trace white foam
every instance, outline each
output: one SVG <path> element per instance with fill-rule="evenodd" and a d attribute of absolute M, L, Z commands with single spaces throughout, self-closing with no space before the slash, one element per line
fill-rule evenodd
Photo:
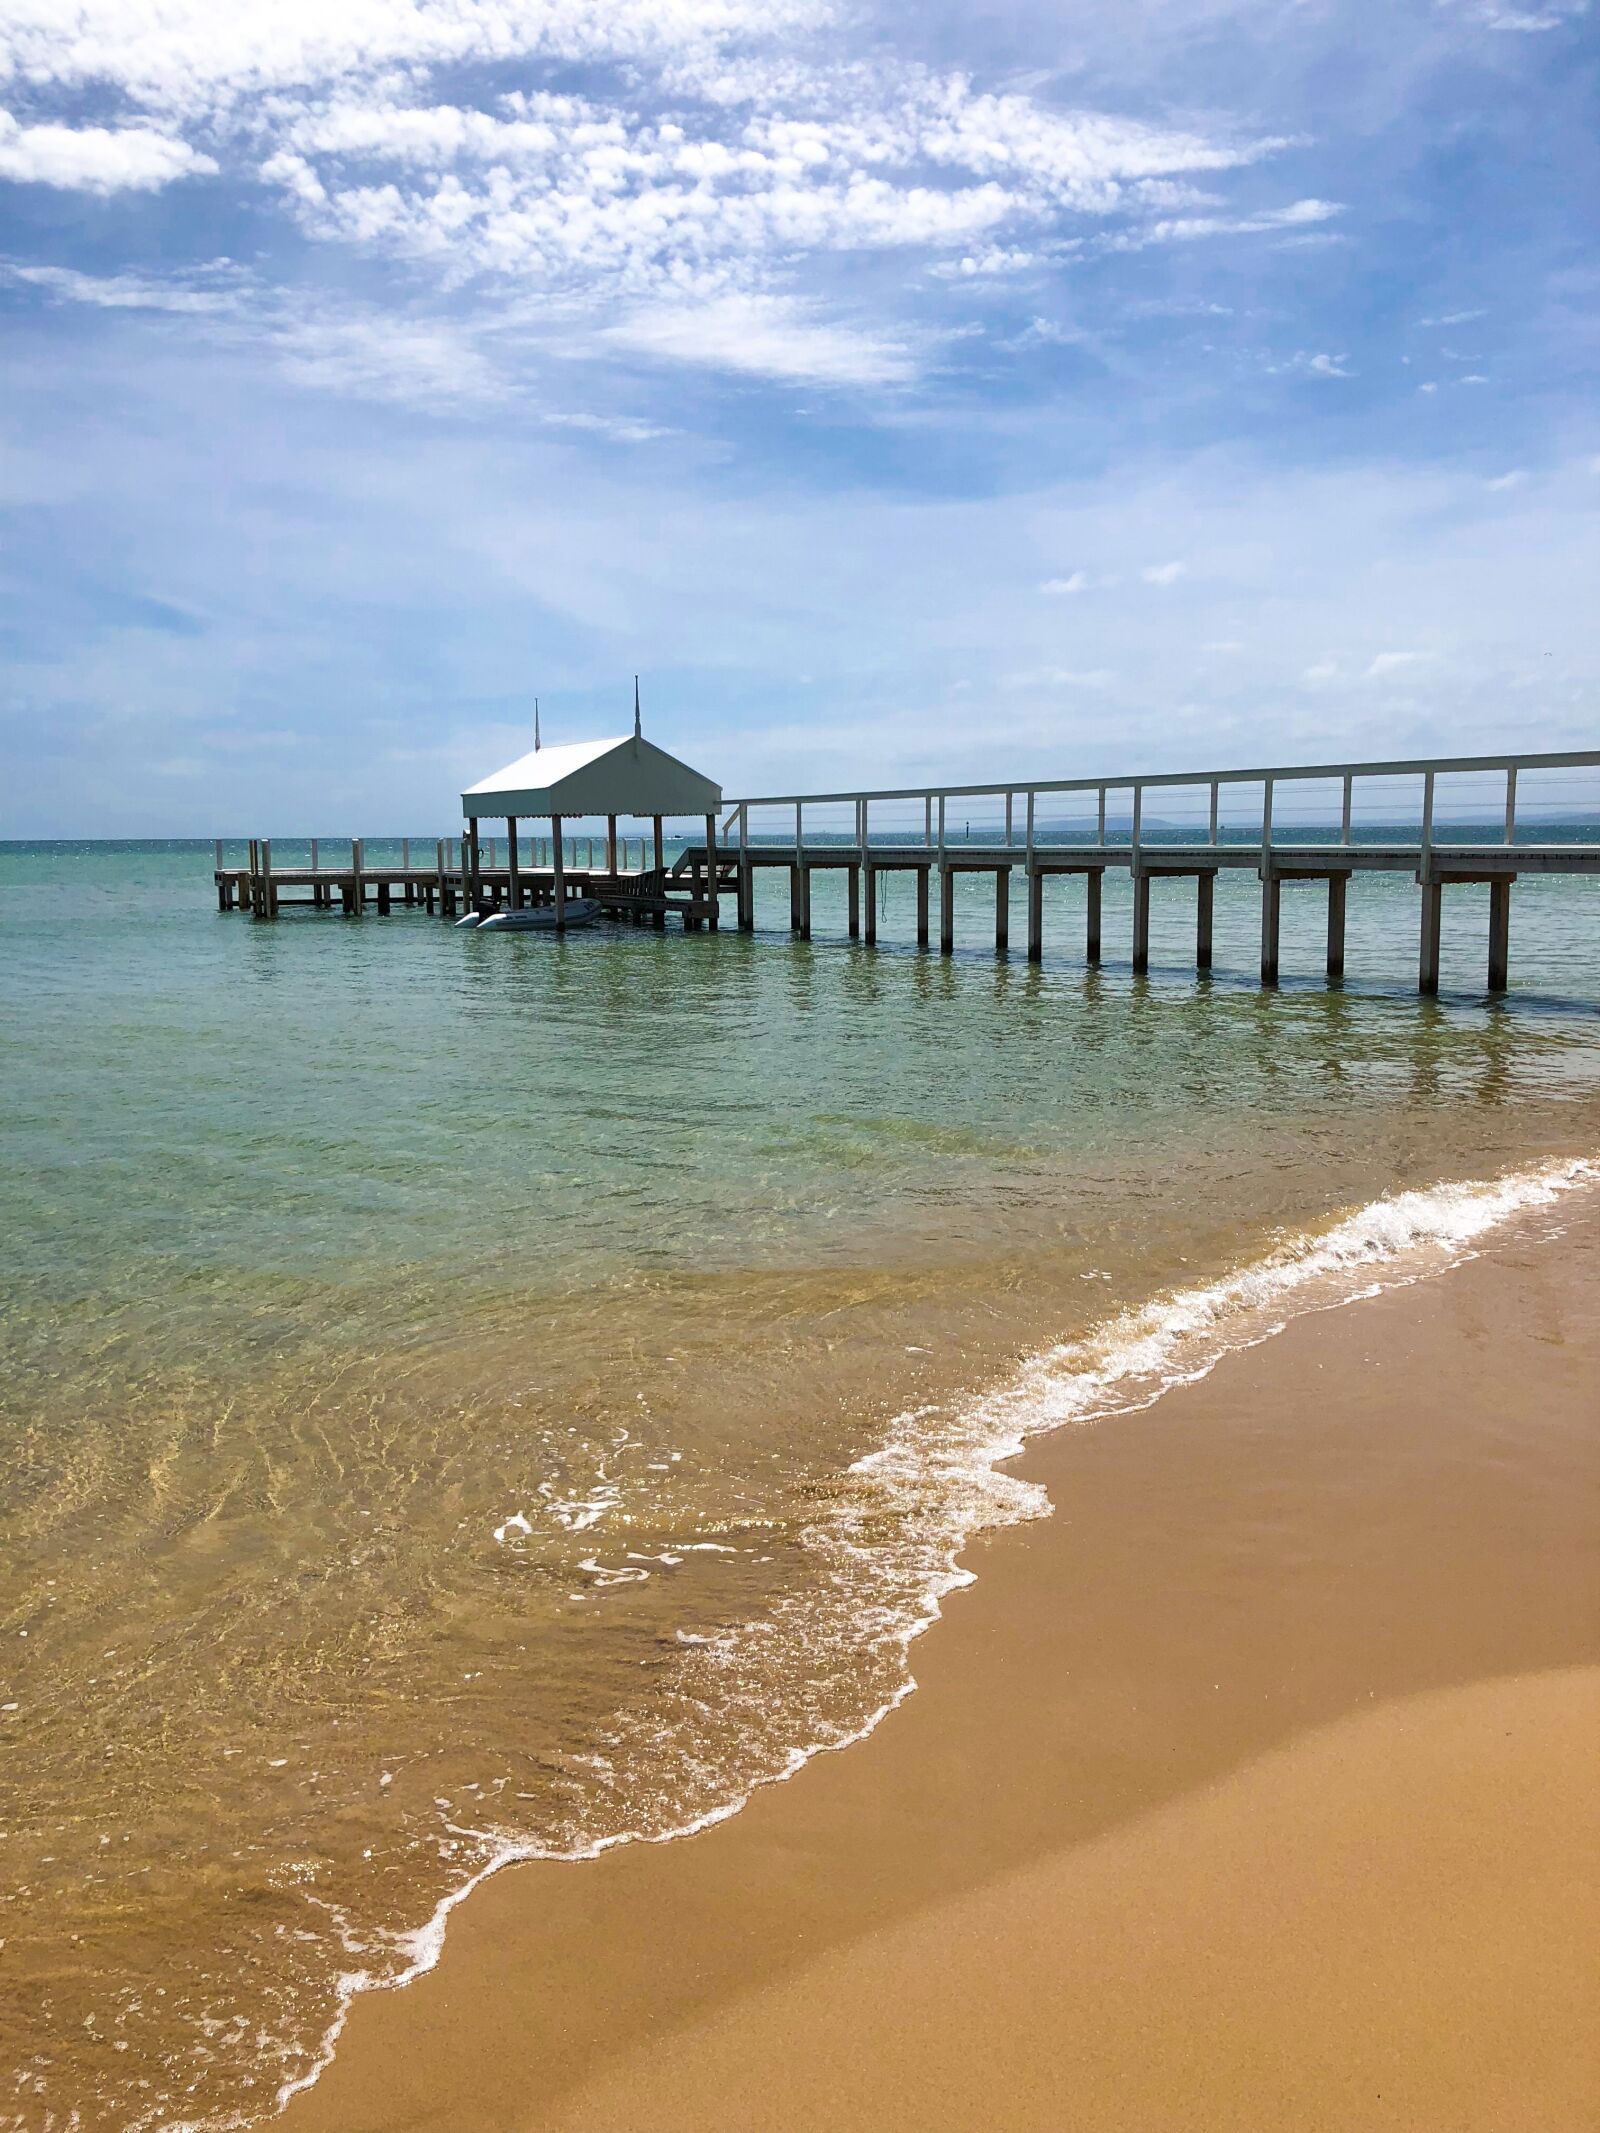
<path fill-rule="evenodd" d="M 884 1446 L 854 1463 L 851 1472 L 905 1507 L 923 1568 L 921 1584 L 878 1617 L 878 1633 L 905 1650 L 939 1616 L 943 1596 L 976 1581 L 958 1556 L 977 1531 L 1050 1514 L 1044 1489 L 1000 1470 L 1035 1437 L 1066 1426 L 1147 1408 L 1169 1390 L 1205 1376 L 1226 1354 L 1269 1338 L 1298 1312 L 1336 1307 L 1459 1264 L 1487 1234 L 1519 1215 L 1550 1208 L 1572 1190 L 1600 1185 L 1600 1160 L 1545 1163 L 1489 1181 L 1449 1184 L 1383 1197 L 1324 1230 L 1289 1239 L 1273 1253 L 1209 1284 L 1170 1293 L 1119 1314 L 1084 1339 L 1059 1344 L 1027 1360 L 1012 1379 L 957 1412 L 924 1406 L 899 1415 Z M 437 1965 L 453 1910 L 502 1867 L 525 1861 L 581 1862 L 629 1842 L 669 1842 L 731 1819 L 760 1785 L 785 1782 L 818 1755 L 863 1741 L 917 1686 L 908 1670 L 895 1691 L 857 1725 L 787 1749 L 778 1767 L 735 1790 L 726 1801 L 664 1831 L 621 1831 L 565 1849 L 493 1831 L 460 1832 L 486 1844 L 486 1856 L 421 1926 L 392 1940 L 401 1965 L 392 1976 L 354 1970 L 338 1980 L 336 2012 L 310 2069 L 280 2087 L 278 2109 L 313 2085 L 330 2062 L 358 1993 L 405 1987 Z M 871 1564 L 873 1507 L 863 1504 L 828 1538 L 843 1556 Z M 608 1571 L 589 1557 L 580 1567 L 605 1580 L 649 1575 L 643 1569 Z M 679 1630 L 683 1645 L 730 1646 L 736 1632 L 707 1639 Z M 734 1553 L 710 1542 L 681 1545 Z"/>

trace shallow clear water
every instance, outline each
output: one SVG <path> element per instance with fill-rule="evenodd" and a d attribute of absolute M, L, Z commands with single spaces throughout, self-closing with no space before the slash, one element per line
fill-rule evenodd
<path fill-rule="evenodd" d="M 1104 968 L 1083 968 L 1081 887 L 1051 885 L 1042 968 L 987 954 L 992 888 L 963 884 L 953 960 L 915 952 L 910 880 L 889 883 L 878 951 L 845 944 L 842 883 L 820 882 L 810 946 L 788 939 L 781 881 L 763 882 L 759 933 L 473 937 L 417 913 L 254 923 L 215 912 L 208 846 L 0 846 L 0 1313 L 0 1828 L 4 1828 L 1 2125 L 248 2123 L 313 2064 L 345 1978 L 403 1972 L 441 1898 L 508 1849 L 573 1851 L 721 1812 L 811 1747 L 849 1738 L 904 1688 L 907 1651 L 967 1530 L 1026 1510 L 973 1420 L 1032 1352 L 1080 1342 L 1162 1291 L 1209 1282 L 1384 1192 L 1600 1148 L 1600 882 L 1526 881 L 1514 892 L 1512 996 L 1482 996 L 1485 895 L 1447 891 L 1444 997 L 1414 997 L 1416 890 L 1378 877 L 1352 886 L 1347 985 L 1320 985 L 1321 894 L 1285 890 L 1282 989 L 1256 986 L 1256 885 L 1219 880 L 1215 974 L 1192 972 L 1192 888 L 1157 884 L 1152 973 L 1128 973 L 1129 888 L 1107 878 Z"/>

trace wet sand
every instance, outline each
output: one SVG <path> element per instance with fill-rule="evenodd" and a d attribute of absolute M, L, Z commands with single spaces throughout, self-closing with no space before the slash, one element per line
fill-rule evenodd
<path fill-rule="evenodd" d="M 562 2128 L 1014 2128 L 1576 2129 L 1600 2126 L 1600 1814 L 1600 1210 L 1586 1197 L 1445 1275 L 1297 1323 L 1148 1410 L 1042 1441 L 1018 1467 L 1050 1490 L 1055 1517 L 981 1542 L 968 1557 L 980 1578 L 915 1649 L 919 1691 L 868 1740 L 758 1794 L 737 1818 L 687 1841 L 502 1872 L 456 1911 L 439 1968 L 407 1990 L 359 1999 L 331 2069 L 286 2115 L 290 2133 Z"/>

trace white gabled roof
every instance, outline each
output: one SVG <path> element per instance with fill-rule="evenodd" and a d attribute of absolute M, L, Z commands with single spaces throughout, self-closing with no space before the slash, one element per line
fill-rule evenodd
<path fill-rule="evenodd" d="M 628 736 L 535 749 L 462 793 L 463 814 L 470 819 L 513 815 L 533 817 L 603 815 L 703 815 L 721 808 L 721 787 L 640 735 Z"/>

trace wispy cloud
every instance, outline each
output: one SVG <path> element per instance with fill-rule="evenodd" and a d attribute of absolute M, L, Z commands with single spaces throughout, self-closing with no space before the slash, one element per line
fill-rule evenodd
<path fill-rule="evenodd" d="M 1153 219 L 1140 228 L 1116 234 L 1102 241 L 1106 249 L 1134 249 L 1149 245 L 1190 241 L 1223 236 L 1313 230 L 1334 220 L 1342 211 L 1341 204 L 1317 198 L 1304 198 L 1281 207 L 1236 215 L 1207 214 Z"/>
<path fill-rule="evenodd" d="M 912 352 L 883 336 L 812 316 L 794 299 L 769 295 L 729 294 L 701 303 L 644 307 L 599 335 L 607 345 L 670 362 L 699 364 L 784 381 L 832 386 L 887 386 L 908 382 L 917 368 Z"/>

